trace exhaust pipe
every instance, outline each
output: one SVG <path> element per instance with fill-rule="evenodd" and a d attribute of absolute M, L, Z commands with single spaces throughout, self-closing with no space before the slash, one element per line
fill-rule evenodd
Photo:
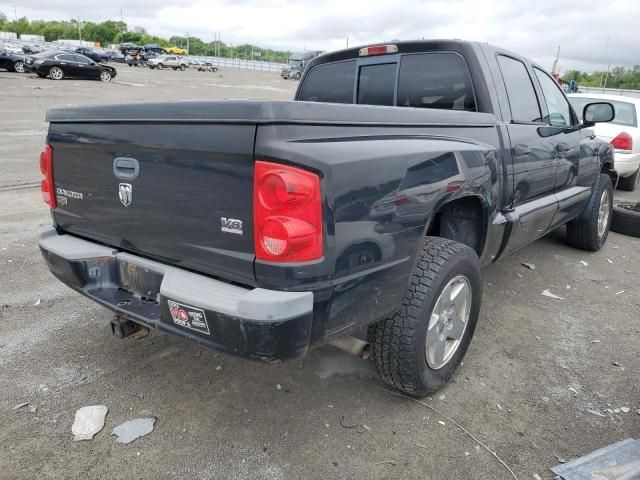
<path fill-rule="evenodd" d="M 329 342 L 330 345 L 336 348 L 343 350 L 362 359 L 367 359 L 370 354 L 370 347 L 369 343 L 360 339 L 350 336 L 346 336 L 337 338 Z"/>

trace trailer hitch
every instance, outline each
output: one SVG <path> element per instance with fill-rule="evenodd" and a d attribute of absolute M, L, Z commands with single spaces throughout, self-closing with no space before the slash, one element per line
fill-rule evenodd
<path fill-rule="evenodd" d="M 113 335 L 121 339 L 131 336 L 138 338 L 146 337 L 149 333 L 149 329 L 130 320 L 120 315 L 115 315 L 111 322 L 111 328 Z"/>

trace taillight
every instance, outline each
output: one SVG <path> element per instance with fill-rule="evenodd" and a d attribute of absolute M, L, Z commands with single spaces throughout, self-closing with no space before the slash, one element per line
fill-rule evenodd
<path fill-rule="evenodd" d="M 616 136 L 611 142 L 612 146 L 616 149 L 621 150 L 633 150 L 633 141 L 631 135 L 625 132 L 622 132 Z"/>
<path fill-rule="evenodd" d="M 359 51 L 359 56 L 372 56 L 388 54 L 397 53 L 399 48 L 395 45 L 390 44 L 388 45 L 379 45 L 361 48 Z"/>
<path fill-rule="evenodd" d="M 275 262 L 299 262 L 319 259 L 322 255 L 322 218 L 320 180 L 317 174 L 294 167 L 263 161 L 256 161 L 254 181 L 254 238 L 256 259 Z"/>
<path fill-rule="evenodd" d="M 44 178 L 41 182 L 41 189 L 43 201 L 50 206 L 51 209 L 56 208 L 56 203 L 55 188 L 53 178 L 53 151 L 51 145 L 46 145 L 43 151 L 40 155 L 40 169 Z"/>

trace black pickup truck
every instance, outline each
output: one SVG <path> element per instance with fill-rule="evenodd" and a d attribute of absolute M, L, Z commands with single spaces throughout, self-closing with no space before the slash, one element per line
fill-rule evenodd
<path fill-rule="evenodd" d="M 565 224 L 568 244 L 595 252 L 606 242 L 612 210 L 613 153 L 610 145 L 596 139 L 588 126 L 613 118 L 613 107 L 606 102 L 586 105 L 581 123 L 560 88 L 541 67 L 516 54 L 484 44 L 459 41 L 419 41 L 348 49 L 320 56 L 309 63 L 293 101 L 201 101 L 62 108 L 49 110 L 47 146 L 41 157 L 43 195 L 51 210 L 54 225 L 40 232 L 40 250 L 54 275 L 72 288 L 116 312 L 117 332 L 125 334 L 137 325 L 157 328 L 229 353 L 270 362 L 302 357 L 311 347 L 331 343 L 360 351 L 356 337 L 364 338 L 381 379 L 401 390 L 419 396 L 435 390 L 450 378 L 468 348 L 479 314 L 482 292 L 481 267 Z"/>

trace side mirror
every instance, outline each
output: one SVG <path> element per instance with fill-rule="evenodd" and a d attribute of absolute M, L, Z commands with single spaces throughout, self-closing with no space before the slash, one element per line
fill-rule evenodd
<path fill-rule="evenodd" d="M 601 122 L 609 122 L 613 120 L 615 116 L 615 110 L 612 104 L 607 102 L 595 102 L 593 103 L 588 103 L 583 110 L 583 120 L 585 125 L 592 125 Z"/>

